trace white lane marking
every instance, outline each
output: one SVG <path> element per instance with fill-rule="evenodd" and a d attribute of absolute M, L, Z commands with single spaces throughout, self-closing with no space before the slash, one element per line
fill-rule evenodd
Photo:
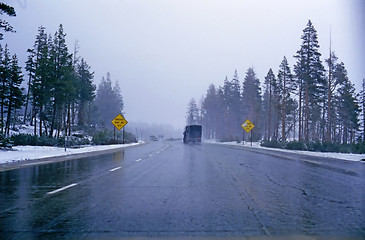
<path fill-rule="evenodd" d="M 113 172 L 117 170 L 123 168 L 121 167 L 117 167 L 108 171 Z"/>
<path fill-rule="evenodd" d="M 155 153 L 159 154 L 161 152 L 159 151 Z"/>
<path fill-rule="evenodd" d="M 152 157 L 152 154 L 150 154 L 149 157 Z"/>
<path fill-rule="evenodd" d="M 137 159 L 136 162 L 138 162 L 142 160 L 143 159 Z"/>
<path fill-rule="evenodd" d="M 71 184 L 69 185 L 55 190 L 47 193 L 49 195 L 57 193 L 63 191 L 67 189 L 75 186 L 79 184 L 76 183 Z"/>

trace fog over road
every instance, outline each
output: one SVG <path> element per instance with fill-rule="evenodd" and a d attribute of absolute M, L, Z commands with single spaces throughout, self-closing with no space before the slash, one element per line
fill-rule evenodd
<path fill-rule="evenodd" d="M 180 142 L 159 142 L 128 148 L 119 152 L 80 159 L 0 172 L 0 239 L 111 239 L 127 237 L 165 237 L 170 238 L 185 237 L 242 237 L 253 238 L 265 236 L 294 236 L 303 235 L 362 239 L 365 235 L 365 164 L 360 162 L 351 162 L 292 154 L 288 154 L 211 144 L 184 144 Z"/>

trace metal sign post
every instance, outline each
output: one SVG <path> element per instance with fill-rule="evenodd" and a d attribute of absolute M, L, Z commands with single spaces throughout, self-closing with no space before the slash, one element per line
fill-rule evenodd
<path fill-rule="evenodd" d="M 242 141 L 244 146 L 244 139 L 245 141 L 244 136 L 244 132 L 245 132 L 243 128 L 242 133 Z"/>
<path fill-rule="evenodd" d="M 251 129 L 251 146 L 252 148 L 253 137 L 252 139 L 253 131 Z"/>
<path fill-rule="evenodd" d="M 112 123 L 115 127 L 116 129 L 117 127 L 118 131 L 122 129 L 128 122 L 121 114 L 118 114 L 112 121 Z M 125 139 L 125 132 L 123 128 L 123 145 L 125 142 L 124 137 Z M 115 140 L 115 135 L 116 137 L 115 128 L 114 130 L 114 142 Z"/>

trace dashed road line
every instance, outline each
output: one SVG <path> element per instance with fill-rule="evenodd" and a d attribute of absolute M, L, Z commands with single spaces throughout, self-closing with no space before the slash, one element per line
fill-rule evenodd
<path fill-rule="evenodd" d="M 136 162 L 138 162 L 142 160 L 143 159 L 137 159 Z"/>
<path fill-rule="evenodd" d="M 55 190 L 47 193 L 49 195 L 57 193 L 63 191 L 67 189 L 75 186 L 79 184 L 76 183 L 71 184 L 69 185 Z"/>
<path fill-rule="evenodd" d="M 113 172 L 122 168 L 123 167 L 117 167 L 108 171 Z"/>

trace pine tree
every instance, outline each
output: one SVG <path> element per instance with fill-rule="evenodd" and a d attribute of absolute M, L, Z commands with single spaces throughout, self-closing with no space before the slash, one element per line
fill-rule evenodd
<path fill-rule="evenodd" d="M 231 102 L 230 115 L 232 116 L 232 120 L 230 124 L 232 127 L 232 133 L 231 131 L 232 140 L 237 140 L 241 139 L 241 134 L 242 130 L 241 125 L 243 123 L 244 119 L 242 119 L 242 106 L 241 93 L 240 84 L 238 76 L 237 70 L 235 70 L 232 81 L 231 82 L 231 92 L 230 96 L 231 98 Z"/>
<path fill-rule="evenodd" d="M 309 141 L 310 139 L 315 137 L 315 131 L 317 127 L 316 125 L 320 119 L 321 115 L 321 110 L 320 103 L 324 101 L 323 96 L 325 96 L 324 89 L 325 83 L 324 72 L 324 68 L 320 59 L 319 47 L 317 33 L 317 32 L 309 19 L 307 26 L 303 31 L 301 48 L 297 51 L 297 55 L 293 56 L 298 60 L 294 68 L 299 88 L 299 141 L 304 136 L 305 141 Z M 310 135 L 310 130 L 312 134 Z"/>
<path fill-rule="evenodd" d="M 72 62 L 72 55 L 68 51 L 65 39 L 66 35 L 63 30 L 63 27 L 61 23 L 58 30 L 55 34 L 52 47 L 50 54 L 50 58 L 52 63 L 53 70 L 51 80 L 52 78 L 51 90 L 50 90 L 53 101 L 52 102 L 52 112 L 51 123 L 50 136 L 53 136 L 54 131 L 56 126 L 58 133 L 57 135 L 58 137 L 62 126 L 62 120 L 65 119 L 64 115 L 66 111 L 69 112 L 70 110 L 69 106 L 70 102 L 74 100 L 76 96 L 76 90 L 73 84 L 74 77 L 73 73 Z M 67 105 L 67 111 L 64 110 Z"/>
<path fill-rule="evenodd" d="M 95 93 L 96 87 L 93 83 L 94 72 L 91 72 L 90 67 L 83 58 L 82 58 L 80 62 L 77 66 L 77 74 L 79 86 L 78 87 L 78 98 L 79 102 L 78 109 L 78 125 L 83 127 L 86 123 L 90 123 L 90 120 L 86 121 L 87 109 L 88 104 L 95 98 Z"/>
<path fill-rule="evenodd" d="M 340 127 L 342 131 L 342 144 L 353 143 L 355 140 L 355 133 L 359 128 L 358 116 L 359 116 L 360 109 L 359 105 L 357 101 L 357 95 L 355 92 L 355 88 L 353 84 L 349 80 L 347 76 L 347 72 L 345 68 L 343 63 L 340 63 L 335 73 L 339 79 L 342 79 L 341 84 L 337 92 L 338 92 L 337 100 L 338 102 L 338 112 Z"/>
<path fill-rule="evenodd" d="M 216 94 L 217 100 L 217 110 L 218 114 L 217 116 L 216 131 L 216 136 L 217 140 L 222 141 L 226 140 L 227 138 L 226 118 L 226 108 L 224 100 L 224 92 L 223 87 L 220 86 L 217 91 L 217 96 Z"/>
<path fill-rule="evenodd" d="M 253 140 L 260 140 L 262 136 L 262 108 L 262 104 L 261 91 L 259 79 L 257 79 L 256 75 L 253 69 L 249 68 L 246 73 L 243 84 L 242 94 L 243 112 L 243 118 L 248 119 L 255 125 L 255 129 L 251 131 L 253 131 Z"/>
<path fill-rule="evenodd" d="M 26 65 L 26 69 L 29 75 L 29 79 L 31 96 L 33 104 L 33 114 L 32 118 L 34 118 L 34 135 L 37 136 L 37 128 L 36 119 L 38 114 L 39 122 L 39 135 L 41 136 L 43 132 L 42 129 L 43 122 L 47 117 L 45 110 L 47 105 L 50 105 L 51 97 L 51 71 L 53 71 L 50 59 L 50 44 L 52 40 L 48 37 L 45 31 L 45 27 L 39 27 L 35 42 L 33 48 L 28 50 L 29 56 Z"/>
<path fill-rule="evenodd" d="M 365 79 L 364 77 L 362 85 L 362 89 L 360 93 L 360 104 L 362 112 L 362 142 L 365 143 Z"/>
<path fill-rule="evenodd" d="M 271 68 L 270 68 L 265 78 L 265 90 L 264 95 L 263 110 L 265 113 L 265 123 L 266 127 L 265 140 L 269 141 L 273 139 L 277 140 L 278 118 L 278 114 L 280 109 L 278 107 L 278 88 L 276 79 L 274 74 Z"/>
<path fill-rule="evenodd" d="M 330 50 L 330 54 L 329 58 L 325 60 L 327 64 L 329 69 L 328 71 L 328 75 L 327 98 L 327 116 L 326 137 L 326 141 L 330 142 L 331 140 L 333 120 L 332 119 L 334 114 L 333 111 L 333 102 L 333 94 L 335 90 L 338 83 L 334 78 L 333 75 L 335 71 L 336 64 L 337 58 L 335 54 Z"/>
<path fill-rule="evenodd" d="M 116 83 L 114 89 L 112 86 L 112 82 L 110 73 L 107 73 L 106 79 L 103 77 L 101 82 L 98 86 L 96 96 L 94 101 L 94 105 L 96 109 L 96 113 L 93 117 L 96 121 L 95 123 L 102 127 L 102 128 L 106 128 L 112 130 L 113 126 L 111 122 L 118 114 L 122 114 L 124 106 L 123 100 L 120 89 Z"/>
<path fill-rule="evenodd" d="M 6 85 L 6 80 L 4 74 L 6 69 L 5 69 L 3 64 L 4 50 L 0 44 L 0 137 L 3 133 L 4 129 L 4 108 L 6 92 L 5 83 Z"/>
<path fill-rule="evenodd" d="M 0 86 L 0 120 L 1 134 L 5 134 L 4 127 L 5 129 L 5 113 L 8 101 L 8 99 L 10 91 L 9 87 L 11 80 L 11 74 L 10 70 L 11 66 L 11 60 L 9 50 L 7 45 L 6 45 L 4 50 L 0 47 L 1 56 L 0 71 L 0 81 L 1 79 Z"/>
<path fill-rule="evenodd" d="M 7 119 L 5 129 L 5 135 L 9 135 L 11 116 L 12 111 L 15 111 L 23 106 L 24 97 L 22 91 L 23 93 L 23 88 L 21 88 L 21 86 L 23 79 L 22 73 L 21 69 L 18 64 L 18 60 L 16 55 L 13 55 L 12 59 L 11 60 L 11 65 L 9 70 L 10 76 L 10 77 L 7 88 L 8 88 L 9 92 L 7 100 Z"/>
<path fill-rule="evenodd" d="M 326 61 L 327 64 L 329 69 L 328 71 L 327 92 L 327 118 L 326 141 L 332 141 L 335 134 L 334 133 L 335 127 L 334 118 L 336 115 L 334 107 L 334 95 L 337 89 L 340 84 L 345 81 L 345 78 L 343 72 L 344 70 L 342 64 L 337 63 L 338 58 L 335 54 L 334 52 L 331 52 L 330 56 Z"/>
<path fill-rule="evenodd" d="M 224 141 L 231 141 L 232 139 L 232 126 L 231 122 L 232 118 L 231 112 L 232 108 L 232 82 L 228 80 L 228 78 L 226 75 L 222 88 L 222 93 L 223 93 L 222 97 L 223 103 L 222 101 L 223 109 L 222 113 L 221 113 L 223 118 L 222 133 L 224 133 L 224 138 L 223 136 Z"/>
<path fill-rule="evenodd" d="M 27 58 L 25 69 L 28 73 L 27 93 L 26 97 L 26 101 L 25 106 L 23 123 L 25 123 L 27 119 L 27 118 L 29 103 L 31 95 L 31 90 L 32 80 L 34 79 L 35 69 L 35 64 L 34 60 L 35 56 L 34 49 L 28 49 L 27 52 L 29 53 L 28 60 Z"/>
<path fill-rule="evenodd" d="M 351 143 L 355 141 L 355 133 L 359 128 L 359 124 L 358 119 L 360 111 L 360 107 L 357 101 L 357 95 L 355 92 L 355 88 L 353 84 L 349 80 L 347 74 L 347 70 L 342 62 L 337 65 L 335 74 L 337 79 L 340 83 L 340 86 L 337 91 L 337 102 L 338 109 L 337 109 L 340 127 L 342 138 L 341 140 L 343 144 Z"/>
<path fill-rule="evenodd" d="M 200 119 L 199 113 L 199 109 L 194 98 L 192 98 L 189 103 L 187 108 L 186 123 L 188 125 L 193 125 L 200 124 L 199 118 Z"/>
<path fill-rule="evenodd" d="M 296 89 L 296 85 L 287 60 L 285 56 L 284 57 L 279 67 L 278 78 L 278 89 L 280 93 L 280 98 L 279 98 L 281 109 L 280 107 L 281 113 L 281 140 L 286 143 L 286 130 L 287 120 L 286 122 L 287 116 L 291 113 L 289 112 L 288 111 L 288 104 L 291 100 L 291 94 L 293 94 Z"/>
<path fill-rule="evenodd" d="M 212 139 L 216 138 L 217 118 L 219 113 L 218 110 L 219 102 L 218 104 L 217 92 L 216 88 L 212 83 L 209 87 L 202 103 L 202 123 L 204 130 L 204 134 L 207 139 Z"/>
<path fill-rule="evenodd" d="M 123 98 L 121 93 L 121 89 L 119 83 L 117 82 L 115 82 L 115 84 L 112 90 L 114 95 L 114 98 L 115 106 L 118 112 L 122 113 L 124 108 L 124 103 Z"/>
<path fill-rule="evenodd" d="M 0 3 L 0 15 L 7 14 L 8 16 L 15 17 L 16 15 L 15 9 L 12 7 L 4 3 Z M 0 19 L 0 28 L 4 29 L 5 32 L 15 32 L 13 28 L 6 20 Z M 0 33 L 0 40 L 4 39 L 3 38 L 3 33 Z"/>

